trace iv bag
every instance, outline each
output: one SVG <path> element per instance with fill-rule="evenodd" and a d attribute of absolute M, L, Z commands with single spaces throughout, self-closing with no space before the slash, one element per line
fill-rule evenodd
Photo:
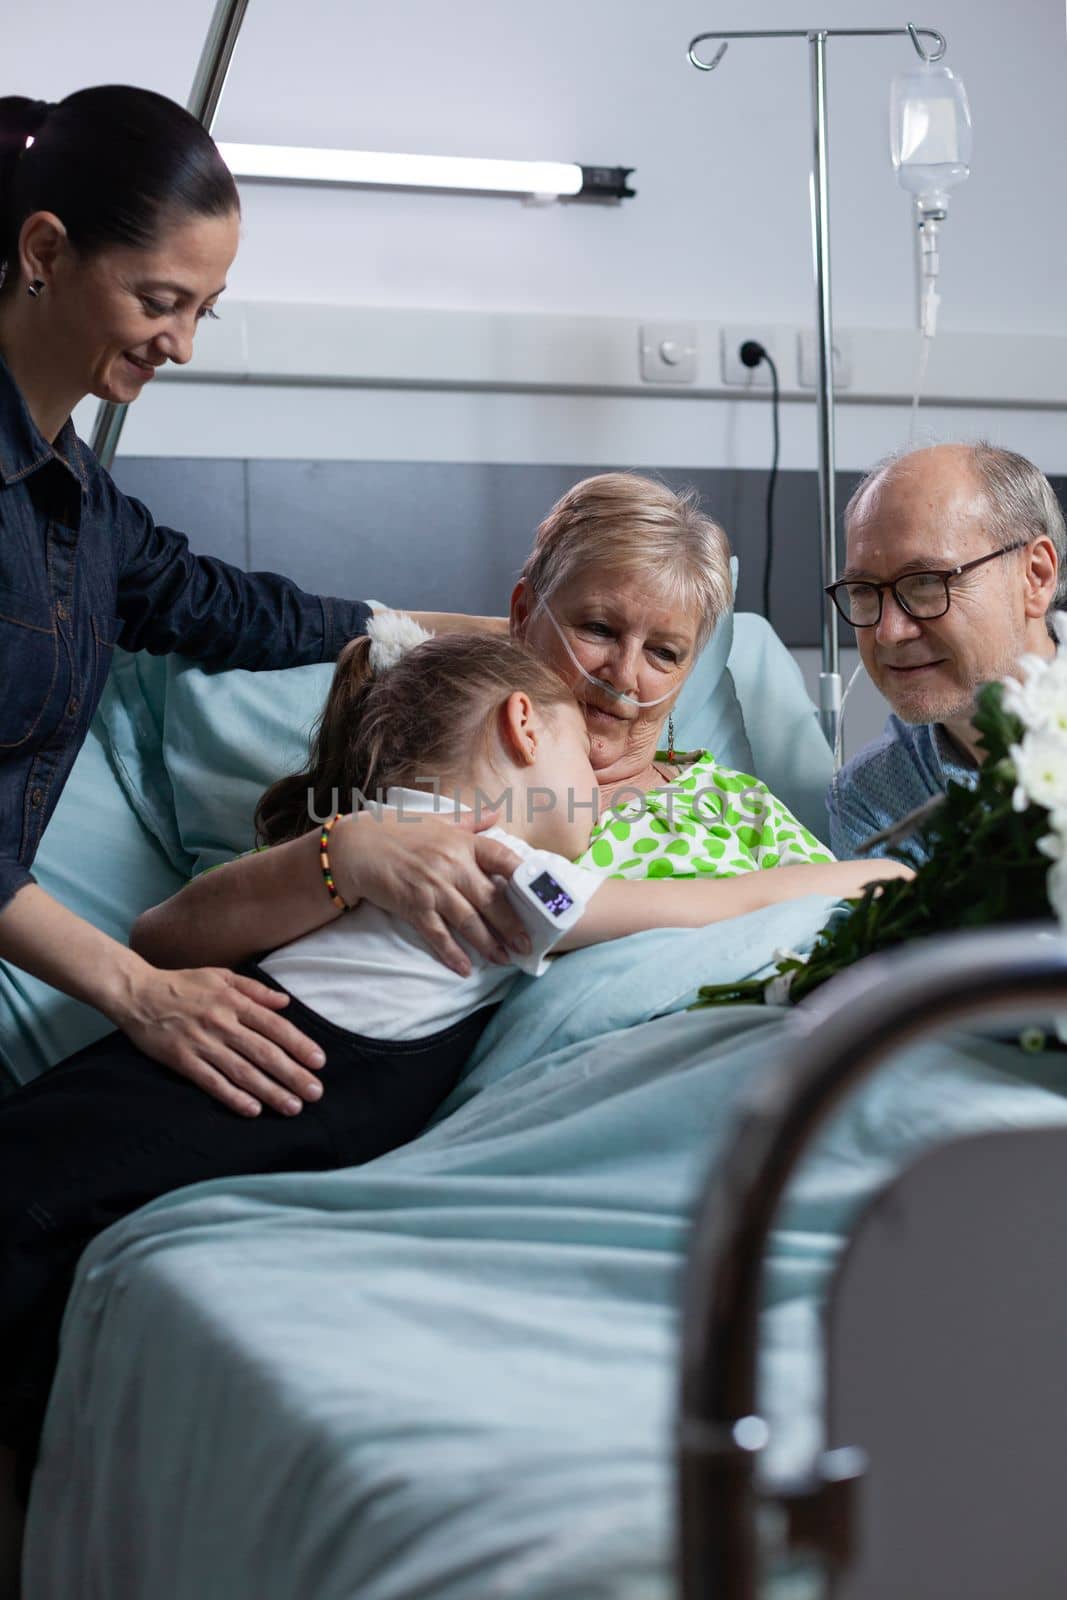
<path fill-rule="evenodd" d="M 949 190 L 969 177 L 972 146 L 972 123 L 965 85 L 946 67 L 925 64 L 919 71 L 898 75 L 892 82 L 890 102 L 891 156 L 900 183 L 905 190 L 917 196 L 922 209 L 946 209 Z"/>

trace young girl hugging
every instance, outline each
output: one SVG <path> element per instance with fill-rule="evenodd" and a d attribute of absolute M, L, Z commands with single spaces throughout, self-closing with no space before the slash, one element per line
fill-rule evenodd
<path fill-rule="evenodd" d="M 144 1053 L 119 1031 L 106 1036 L 0 1101 L 0 1469 L 15 1451 L 16 1485 L 25 1500 L 57 1354 L 60 1323 L 78 1259 L 94 1235 L 155 1197 L 198 1181 L 240 1174 L 322 1169 L 361 1163 L 416 1136 L 452 1088 L 493 1010 L 520 968 L 537 975 L 562 926 L 581 912 L 601 880 L 570 862 L 588 843 L 595 788 L 583 715 L 561 680 L 520 645 L 486 635 L 428 637 L 409 619 L 388 614 L 342 651 L 312 746 L 309 768 L 274 785 L 259 802 L 256 824 L 269 843 L 311 830 L 316 820 L 358 804 L 417 823 L 420 808 L 488 807 L 482 793 L 500 801 L 515 821 L 494 833 L 512 849 L 524 886 L 516 891 L 530 951 L 495 963 L 472 950 L 466 978 L 442 965 L 412 928 L 366 902 L 345 907 L 333 886 L 328 864 L 329 822 L 323 828 L 324 894 L 334 896 L 336 917 L 326 926 L 238 969 L 290 994 L 286 1013 L 322 1049 L 325 1059 L 306 1105 L 293 1099 L 288 1116 L 250 1100 L 248 1115 L 240 1115 Z M 572 793 L 586 809 L 547 804 L 545 792 Z M 405 627 L 424 642 L 405 654 Z"/>

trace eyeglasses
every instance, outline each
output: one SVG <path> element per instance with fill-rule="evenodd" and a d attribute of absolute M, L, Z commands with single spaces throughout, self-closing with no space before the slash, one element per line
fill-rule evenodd
<path fill-rule="evenodd" d="M 880 583 L 852 580 L 841 580 L 826 587 L 825 591 L 845 621 L 856 628 L 876 626 L 882 618 L 884 590 L 890 589 L 898 606 L 908 615 L 919 620 L 933 620 L 947 613 L 951 603 L 950 580 L 985 563 L 1023 548 L 1031 541 L 1021 540 L 971 561 L 951 568 L 907 573 L 894 580 Z"/>

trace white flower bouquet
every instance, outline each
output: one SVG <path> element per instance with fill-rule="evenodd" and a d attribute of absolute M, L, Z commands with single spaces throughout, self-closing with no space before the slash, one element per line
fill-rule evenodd
<path fill-rule="evenodd" d="M 1057 648 L 1051 657 L 1024 656 L 1018 677 L 988 684 L 979 691 L 974 721 L 985 757 L 974 788 L 950 783 L 943 800 L 932 809 L 925 806 L 917 829 L 928 857 L 912 879 L 872 884 L 824 927 L 808 957 L 785 955 L 772 978 L 729 985 L 708 985 L 700 990 L 699 1004 L 797 1002 L 844 967 L 868 955 L 917 938 L 1000 923 L 1048 920 L 1067 928 L 1067 615 L 1058 612 L 1053 618 Z"/>
<path fill-rule="evenodd" d="M 1037 841 L 1037 849 L 1053 863 L 1046 876 L 1047 903 L 1062 927 L 1067 927 L 1067 613 L 1057 612 L 1052 619 L 1058 646 L 1054 657 L 1023 656 L 1021 663 L 1022 681 L 1009 678 L 1004 681 L 1002 699 L 1003 712 L 1017 719 L 1022 732 L 1007 754 L 1014 770 L 1013 810 L 1024 814 L 1034 809 L 1045 814 L 1049 831 Z"/>

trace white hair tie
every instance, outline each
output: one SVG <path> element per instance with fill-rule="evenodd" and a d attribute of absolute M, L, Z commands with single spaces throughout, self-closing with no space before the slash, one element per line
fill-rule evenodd
<path fill-rule="evenodd" d="M 377 677 L 397 664 L 402 657 L 415 647 L 434 636 L 406 612 L 381 610 L 374 613 L 367 623 L 366 632 L 372 641 L 369 653 L 369 665 L 373 676 Z"/>

